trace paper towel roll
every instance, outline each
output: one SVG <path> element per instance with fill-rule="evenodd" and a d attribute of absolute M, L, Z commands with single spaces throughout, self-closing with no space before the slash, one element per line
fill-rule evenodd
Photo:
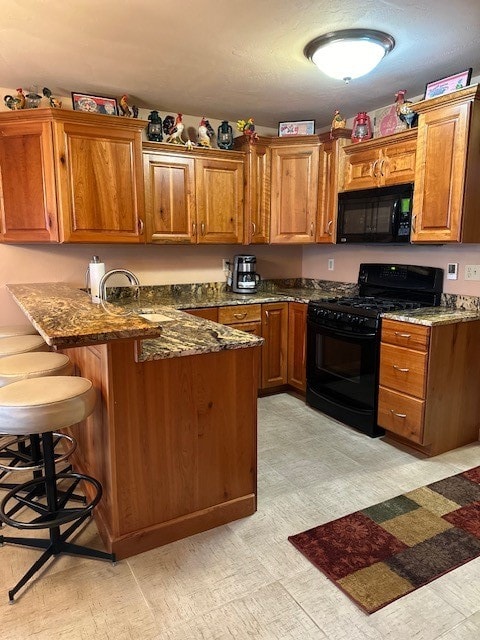
<path fill-rule="evenodd" d="M 96 303 L 100 303 L 99 284 L 101 279 L 105 273 L 105 264 L 101 262 L 98 256 L 94 256 L 89 264 L 89 273 L 90 289 L 92 302 Z"/>

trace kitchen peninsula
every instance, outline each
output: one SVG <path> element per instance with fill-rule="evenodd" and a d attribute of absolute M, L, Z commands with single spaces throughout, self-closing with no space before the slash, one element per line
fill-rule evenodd
<path fill-rule="evenodd" d="M 98 391 L 98 401 L 92 417 L 72 430 L 79 444 L 73 462 L 77 469 L 96 478 L 102 483 L 104 494 L 94 516 L 106 547 L 121 559 L 251 514 L 256 510 L 256 410 L 258 363 L 261 338 L 168 308 L 152 323 L 125 309 L 108 304 L 105 309 L 92 303 L 88 295 L 67 285 L 56 284 L 12 285 L 8 287 L 15 300 L 49 344 L 65 351 L 75 364 L 77 373 L 91 379 Z"/>

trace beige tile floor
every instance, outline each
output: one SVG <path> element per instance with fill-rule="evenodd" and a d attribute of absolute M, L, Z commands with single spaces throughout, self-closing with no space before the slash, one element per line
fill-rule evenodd
<path fill-rule="evenodd" d="M 54 562 L 12 605 L 8 605 L 7 590 L 38 555 L 33 551 L 5 545 L 0 550 L 0 636 L 6 640 L 212 640 L 257 638 L 267 640 L 478 640 L 480 636 L 480 559 L 474 560 L 368 617 L 288 543 L 287 536 L 480 464 L 480 442 L 428 460 L 393 447 L 378 439 L 371 439 L 323 416 L 294 397 L 285 394 L 259 399 L 259 507 L 256 515 L 125 560 L 113 567 L 107 563 L 64 557 Z M 79 536 L 80 543 L 102 546 L 93 522 Z"/>

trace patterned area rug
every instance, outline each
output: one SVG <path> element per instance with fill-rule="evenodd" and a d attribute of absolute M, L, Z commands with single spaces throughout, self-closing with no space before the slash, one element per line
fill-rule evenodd
<path fill-rule="evenodd" d="M 372 613 L 457 567 L 480 555 L 480 466 L 470 470 L 434 483 L 290 537 L 290 542 L 367 613 Z"/>

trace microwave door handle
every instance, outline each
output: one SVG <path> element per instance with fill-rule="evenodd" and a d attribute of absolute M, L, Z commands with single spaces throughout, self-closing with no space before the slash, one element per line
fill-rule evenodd
<path fill-rule="evenodd" d="M 399 220 L 400 209 L 401 203 L 401 199 L 397 198 L 393 203 L 391 220 L 392 232 L 392 236 L 396 236 L 398 232 Z"/>

